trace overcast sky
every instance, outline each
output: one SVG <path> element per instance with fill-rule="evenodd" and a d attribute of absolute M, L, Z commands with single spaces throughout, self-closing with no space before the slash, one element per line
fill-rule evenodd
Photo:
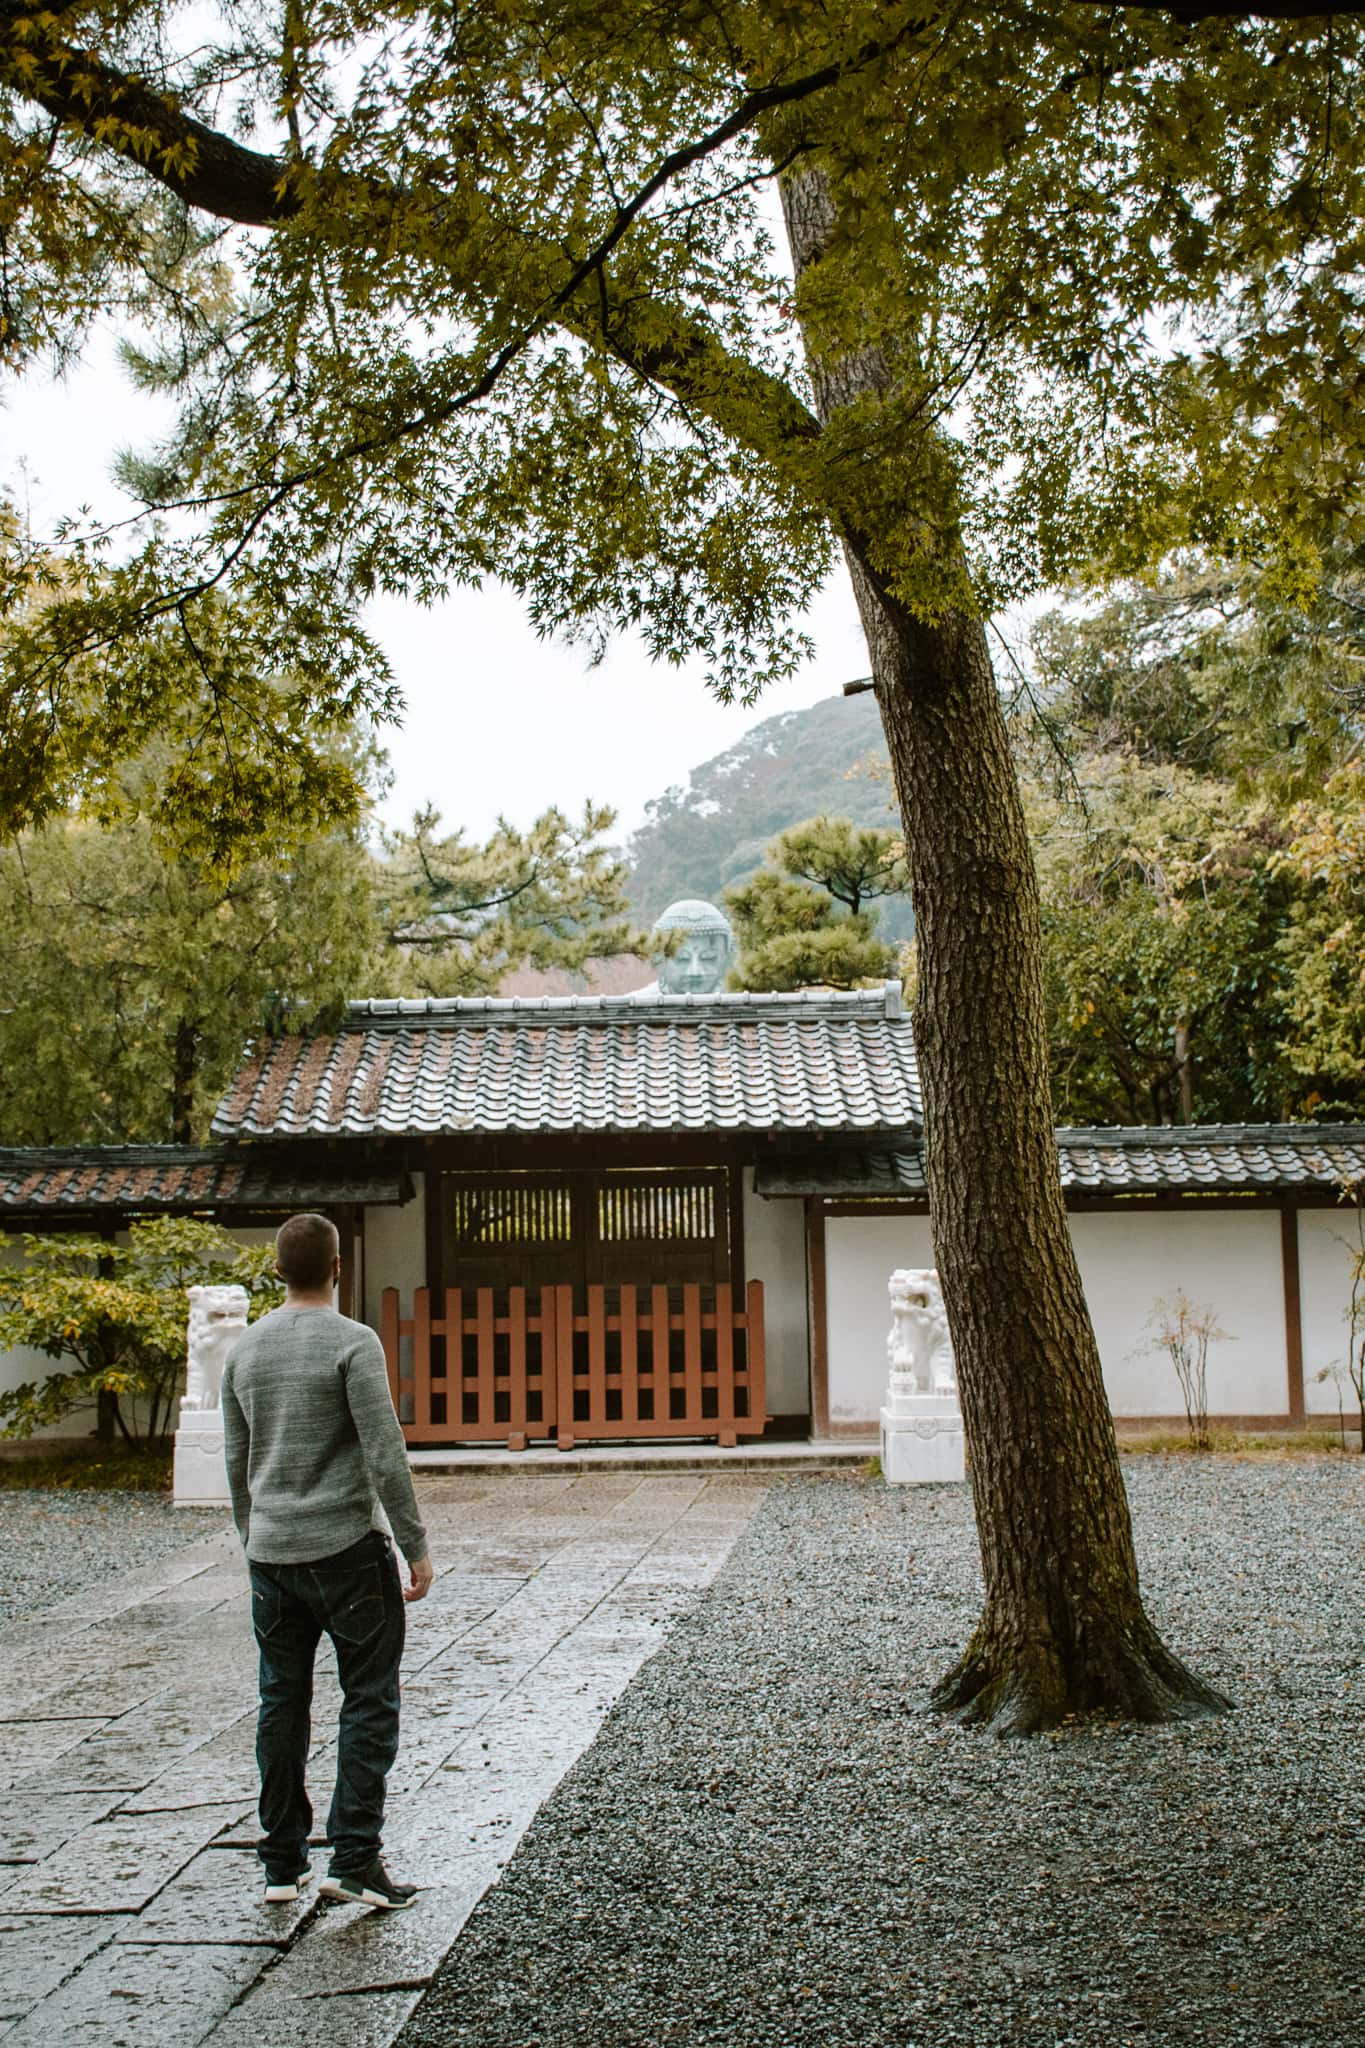
<path fill-rule="evenodd" d="M 814 608 L 807 625 L 817 644 L 817 657 L 800 679 L 770 691 L 755 708 L 721 706 L 709 697 L 699 673 L 655 667 L 636 644 L 620 642 L 602 667 L 587 669 L 582 653 L 538 640 L 511 591 L 495 586 L 460 594 L 432 612 L 390 599 L 374 605 L 369 619 L 393 666 L 408 707 L 404 725 L 385 734 L 396 782 L 383 810 L 391 822 L 402 822 L 423 803 L 435 802 L 448 822 L 484 836 L 500 812 L 522 826 L 551 803 L 576 811 L 588 797 L 616 807 L 620 833 L 636 826 L 649 799 L 725 748 L 761 718 L 835 694 L 846 679 L 866 673 L 867 655 L 846 578 L 840 570 Z M 85 504 L 103 519 L 124 516 L 133 508 L 110 480 L 114 454 L 152 439 L 160 417 L 155 406 L 125 382 L 108 341 L 95 343 L 83 368 L 66 381 L 8 384 L 0 417 L 0 486 L 18 489 L 39 532 Z"/>

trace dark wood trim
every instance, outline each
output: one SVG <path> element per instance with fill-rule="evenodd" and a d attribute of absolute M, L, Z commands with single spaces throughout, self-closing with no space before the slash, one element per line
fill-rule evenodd
<path fill-rule="evenodd" d="M 820 1199 L 825 1215 L 833 1217 L 899 1215 L 929 1215 L 927 1200 L 921 1198 L 871 1198 L 867 1199 L 831 1197 L 822 1198 L 806 1197 L 807 1202 Z"/>
<path fill-rule="evenodd" d="M 769 1414 L 764 1436 L 765 1441 L 805 1442 L 812 1437 L 812 1419 L 809 1413 L 797 1413 Z"/>
<path fill-rule="evenodd" d="M 586 1133 L 481 1134 L 473 1132 L 455 1137 L 434 1137 L 411 1149 L 411 1141 L 395 1140 L 411 1170 L 429 1171 L 433 1168 L 477 1173 L 571 1169 L 598 1171 L 616 1167 L 716 1166 L 731 1163 L 752 1163 L 764 1153 L 760 1143 L 723 1133 Z"/>
<path fill-rule="evenodd" d="M 737 1298 L 741 1295 L 746 1283 L 745 1254 L 743 1165 L 738 1161 L 731 1161 L 727 1167 L 728 1223 L 731 1280 Z"/>
<path fill-rule="evenodd" d="M 818 1198 L 808 1198 L 805 1205 L 806 1225 L 806 1252 L 811 1390 L 812 1436 L 817 1442 L 830 1436 L 826 1249 L 823 1205 Z"/>
<path fill-rule="evenodd" d="M 1305 1418 L 1305 1399 L 1301 1301 L 1301 1282 L 1297 1211 L 1286 1206 L 1281 1212 L 1281 1232 L 1288 1404 L 1290 1421 L 1301 1426 Z"/>
<path fill-rule="evenodd" d="M 428 1159 L 424 1173 L 425 1284 L 437 1301 L 444 1301 L 444 1282 L 442 1247 L 441 1169 Z"/>
<path fill-rule="evenodd" d="M 1066 1196 L 1067 1213 L 1107 1213 L 1138 1214 L 1156 1211 L 1185 1210 L 1246 1212 L 1336 1208 L 1339 1199 L 1333 1190 L 1305 1189 L 1290 1196 L 1259 1191 L 1245 1193 L 1200 1191 L 1134 1192 L 1130 1194 Z M 927 1216 L 930 1210 L 925 1196 L 831 1197 L 807 1197 L 770 1196 L 763 1199 L 821 1199 L 827 1216 L 866 1216 L 892 1214 Z"/>
<path fill-rule="evenodd" d="M 131 1208 L 111 1216 L 108 1209 L 90 1212 L 44 1210 L 25 1214 L 18 1212 L 0 1212 L 0 1232 L 45 1235 L 96 1235 L 111 1239 L 128 1229 L 130 1223 L 166 1216 L 204 1219 L 228 1230 L 255 1228 L 277 1230 L 291 1211 L 287 1209 L 224 1211 L 202 1204 L 195 1206 L 142 1209 Z"/>
<path fill-rule="evenodd" d="M 355 1247 L 356 1227 L 354 1206 L 349 1204 L 335 1206 L 330 1213 L 331 1219 L 337 1228 L 341 1266 L 338 1288 L 338 1310 L 344 1316 L 355 1319 L 356 1315 L 356 1266 Z"/>

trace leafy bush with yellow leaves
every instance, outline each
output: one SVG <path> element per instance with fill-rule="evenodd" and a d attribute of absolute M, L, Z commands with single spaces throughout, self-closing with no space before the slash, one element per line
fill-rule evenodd
<path fill-rule="evenodd" d="M 63 1419 L 74 1410 L 109 1395 L 115 1422 L 127 1442 L 153 1442 L 167 1433 L 186 1363 L 187 1287 L 198 1284 L 239 1284 L 248 1291 L 250 1320 L 278 1304 L 284 1293 L 275 1275 L 273 1245 L 238 1245 L 219 1227 L 199 1219 L 165 1217 L 133 1222 L 123 1243 L 86 1233 L 0 1235 L 0 1250 L 19 1249 L 23 1261 L 0 1265 L 0 1347 L 30 1347 L 68 1365 L 40 1379 L 0 1392 L 0 1434 L 20 1438 Z"/>

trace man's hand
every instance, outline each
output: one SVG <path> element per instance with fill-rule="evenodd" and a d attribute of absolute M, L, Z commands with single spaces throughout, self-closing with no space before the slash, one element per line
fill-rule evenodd
<path fill-rule="evenodd" d="M 405 1602 L 410 1603 L 421 1600 L 428 1592 L 433 1581 L 433 1569 L 429 1555 L 417 1561 L 409 1563 L 409 1586 L 403 1590 L 403 1598 Z"/>

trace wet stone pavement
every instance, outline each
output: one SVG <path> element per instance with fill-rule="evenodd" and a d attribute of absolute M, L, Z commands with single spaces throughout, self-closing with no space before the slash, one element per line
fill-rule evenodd
<path fill-rule="evenodd" d="M 397 2034 L 481 1895 L 495 1879 L 533 1817 L 677 1615 L 715 1575 L 766 1489 L 756 1478 L 623 1474 L 585 1477 L 436 1477 L 418 1482 L 438 1576 L 428 1598 L 408 1610 L 402 1747 L 392 1780 L 384 1852 L 394 1873 L 425 1887 L 414 1908 L 395 1916 L 317 1901 L 315 1885 L 295 1906 L 265 1906 L 255 1841 L 255 1662 L 243 1565 L 233 1532 L 222 1526 L 163 1559 L 0 1630 L 0 2043 L 20 2048 L 381 2048 Z M 325 1644 L 318 1663 L 310 1789 L 320 1817 L 330 1794 L 338 1693 Z"/>

